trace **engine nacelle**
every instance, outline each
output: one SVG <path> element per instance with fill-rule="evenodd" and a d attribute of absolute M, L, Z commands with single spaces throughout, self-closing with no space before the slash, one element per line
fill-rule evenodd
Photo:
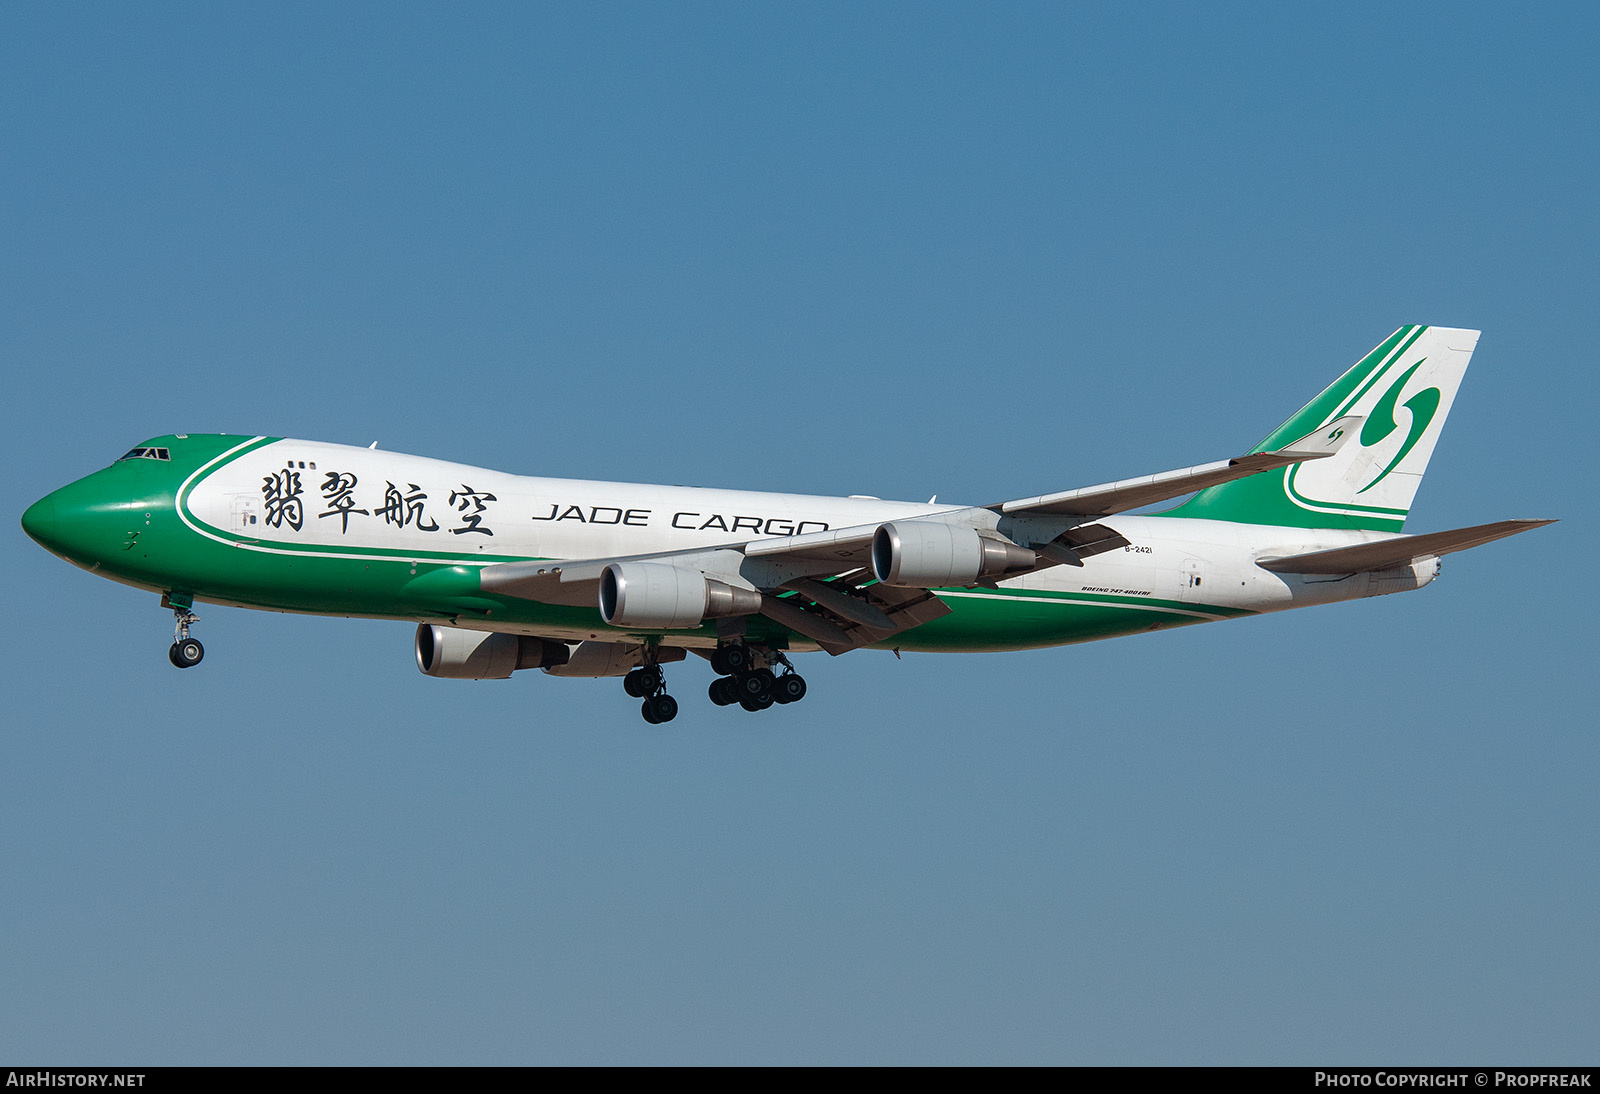
<path fill-rule="evenodd" d="M 998 577 L 1035 566 L 1038 558 L 1033 551 L 1008 542 L 983 536 L 970 527 L 920 521 L 904 521 L 882 524 L 874 534 L 871 555 L 873 572 L 878 581 L 889 586 L 925 588 L 973 584 L 981 579 Z"/>
<path fill-rule="evenodd" d="M 461 679 L 506 679 L 517 669 L 548 668 L 563 664 L 569 659 L 567 644 L 524 635 L 468 630 L 438 625 L 420 624 L 414 642 L 417 665 L 424 674 L 435 677 Z"/>
<path fill-rule="evenodd" d="M 599 582 L 599 610 L 607 625 L 656 629 L 678 629 L 696 626 L 705 619 L 755 614 L 761 608 L 761 594 L 755 590 L 743 588 L 712 578 L 697 570 L 690 570 L 664 563 L 623 562 L 607 565 Z"/>

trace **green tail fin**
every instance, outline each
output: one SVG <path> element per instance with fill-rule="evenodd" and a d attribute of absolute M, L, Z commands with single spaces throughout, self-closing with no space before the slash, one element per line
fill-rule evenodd
<path fill-rule="evenodd" d="M 1400 531 L 1478 338 L 1479 331 L 1409 325 L 1397 331 L 1259 443 L 1252 452 L 1272 450 L 1346 414 L 1365 417 L 1360 435 L 1335 456 L 1208 488 L 1164 515 L 1270 525 Z"/>

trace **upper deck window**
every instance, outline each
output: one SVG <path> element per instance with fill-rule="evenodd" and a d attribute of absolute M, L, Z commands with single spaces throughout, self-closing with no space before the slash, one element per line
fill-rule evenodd
<path fill-rule="evenodd" d="M 135 447 L 115 462 L 121 462 L 126 460 L 143 458 L 170 461 L 169 449 L 164 447 Z"/>

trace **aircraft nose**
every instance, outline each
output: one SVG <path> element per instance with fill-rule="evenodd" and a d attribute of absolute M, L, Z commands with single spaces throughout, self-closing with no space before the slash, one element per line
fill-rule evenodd
<path fill-rule="evenodd" d="M 22 527 L 28 536 L 49 550 L 55 551 L 59 541 L 54 492 L 37 501 L 26 510 L 22 518 Z"/>
<path fill-rule="evenodd" d="M 33 539 L 50 552 L 79 564 L 90 564 L 104 560 L 117 550 L 125 520 L 119 520 L 118 506 L 107 502 L 88 480 L 81 480 L 54 491 L 28 508 L 22 518 L 23 529 Z"/>

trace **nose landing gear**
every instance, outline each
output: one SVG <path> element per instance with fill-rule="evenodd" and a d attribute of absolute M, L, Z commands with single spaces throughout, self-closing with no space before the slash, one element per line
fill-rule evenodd
<path fill-rule="evenodd" d="M 169 649 L 169 660 L 176 668 L 188 668 L 198 664 L 204 657 L 204 648 L 200 641 L 190 636 L 188 628 L 199 620 L 189 609 L 191 604 L 179 605 L 166 600 L 167 605 L 172 608 L 175 617 L 174 640 Z"/>

